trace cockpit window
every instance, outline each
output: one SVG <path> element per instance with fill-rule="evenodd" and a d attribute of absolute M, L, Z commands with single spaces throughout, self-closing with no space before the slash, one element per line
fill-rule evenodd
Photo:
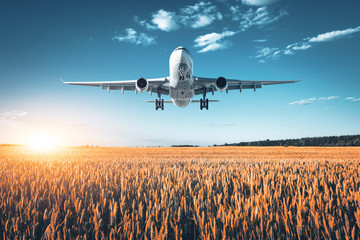
<path fill-rule="evenodd" d="M 179 68 L 178 66 L 179 80 L 187 80 L 191 78 L 191 70 L 189 66 L 190 65 L 188 65 L 184 63 L 180 63 Z"/>
<path fill-rule="evenodd" d="M 189 51 L 189 50 L 184 47 L 179 47 L 175 49 L 174 52 L 179 51 L 177 50 L 181 50 L 185 52 L 189 55 L 192 56 L 192 55 Z"/>
<path fill-rule="evenodd" d="M 186 48 L 182 47 L 178 47 L 178 49 L 177 47 L 175 51 L 182 50 L 188 52 L 189 52 Z"/>

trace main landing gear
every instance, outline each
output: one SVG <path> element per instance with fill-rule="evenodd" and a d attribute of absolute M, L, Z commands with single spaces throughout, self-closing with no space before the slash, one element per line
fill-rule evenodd
<path fill-rule="evenodd" d="M 200 99 L 200 109 L 201 111 L 204 107 L 207 111 L 209 106 L 209 101 L 206 97 L 206 92 L 204 92 L 203 97 L 204 98 Z"/>
<path fill-rule="evenodd" d="M 155 109 L 158 110 L 159 109 L 164 110 L 164 99 L 158 98 L 160 99 L 156 99 L 155 104 Z"/>

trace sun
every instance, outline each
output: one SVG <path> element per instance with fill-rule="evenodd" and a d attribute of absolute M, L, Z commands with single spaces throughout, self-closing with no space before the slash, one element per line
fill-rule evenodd
<path fill-rule="evenodd" d="M 28 138 L 28 140 L 26 144 L 31 150 L 39 152 L 51 152 L 59 148 L 59 140 L 56 135 L 52 134 L 44 133 L 40 133 L 42 134 L 36 134 Z"/>

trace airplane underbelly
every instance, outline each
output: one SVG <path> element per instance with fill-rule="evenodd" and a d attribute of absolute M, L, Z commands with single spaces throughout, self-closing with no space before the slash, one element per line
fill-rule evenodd
<path fill-rule="evenodd" d="M 172 99 L 173 102 L 176 106 L 181 107 L 186 107 L 191 101 L 191 99 Z"/>
<path fill-rule="evenodd" d="M 191 101 L 191 100 L 194 96 L 194 88 L 190 85 L 192 84 L 179 84 L 175 87 L 170 87 L 169 92 L 169 94 L 174 104 L 180 107 L 184 107 L 188 105 Z"/>
<path fill-rule="evenodd" d="M 176 99 L 192 99 L 194 95 L 194 90 L 192 89 L 180 88 L 178 89 L 171 89 L 170 92 L 170 97 Z"/>
<path fill-rule="evenodd" d="M 169 93 L 170 97 L 173 99 L 192 99 L 194 96 L 194 89 L 191 83 L 191 81 L 185 81 L 187 82 L 182 82 L 177 84 L 176 87 L 174 87 L 170 86 Z"/>

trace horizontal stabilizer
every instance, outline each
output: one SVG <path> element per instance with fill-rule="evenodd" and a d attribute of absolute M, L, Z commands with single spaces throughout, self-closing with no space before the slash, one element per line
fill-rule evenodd
<path fill-rule="evenodd" d="M 154 103 L 157 101 L 153 100 L 149 100 L 145 101 L 145 103 Z M 174 103 L 170 100 L 164 100 L 164 103 Z"/>
<path fill-rule="evenodd" d="M 200 103 L 200 100 L 192 100 L 192 103 Z M 208 100 L 208 102 L 221 102 L 218 100 Z"/>

